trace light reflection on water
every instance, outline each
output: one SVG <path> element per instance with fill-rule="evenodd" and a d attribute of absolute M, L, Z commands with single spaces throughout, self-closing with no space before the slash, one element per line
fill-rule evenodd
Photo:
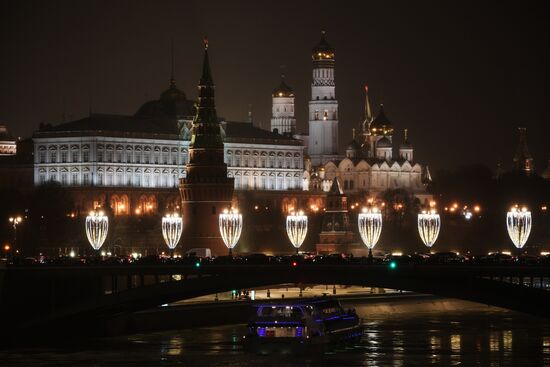
<path fill-rule="evenodd" d="M 506 311 L 469 311 L 461 312 L 441 311 L 443 312 L 367 315 L 364 337 L 359 344 L 338 346 L 326 351 L 318 351 L 301 355 L 274 355 L 262 356 L 243 351 L 241 341 L 247 327 L 238 325 L 154 333 L 95 340 L 78 347 L 23 350 L 0 353 L 1 366 L 90 366 L 99 367 L 122 366 L 136 367 L 175 366 L 265 367 L 269 366 L 294 367 L 341 366 L 402 366 L 431 364 L 453 366 L 459 365 L 468 366 L 472 365 L 493 366 L 505 365 L 522 366 L 535 366 L 550 365 L 550 322 L 525 315 Z"/>

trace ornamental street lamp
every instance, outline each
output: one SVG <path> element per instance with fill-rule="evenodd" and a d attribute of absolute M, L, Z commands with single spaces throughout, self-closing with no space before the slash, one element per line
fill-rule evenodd
<path fill-rule="evenodd" d="M 20 216 L 16 216 L 18 217 L 11 217 L 10 216 L 9 221 L 12 225 L 14 232 L 14 238 L 13 245 L 11 248 L 11 252 L 16 251 L 17 247 L 17 228 L 18 224 L 22 222 L 22 217 Z"/>
<path fill-rule="evenodd" d="M 440 231 L 441 225 L 440 215 L 433 209 L 429 210 L 431 211 L 424 211 L 418 214 L 418 230 L 420 237 L 425 245 L 430 249 L 436 241 L 438 237 Z"/>
<path fill-rule="evenodd" d="M 531 212 L 525 207 L 519 209 L 517 205 L 510 209 L 510 210 L 507 214 L 507 227 L 508 233 L 513 243 L 519 252 L 523 248 L 530 234 L 532 225 L 532 221 Z"/>
<path fill-rule="evenodd" d="M 243 219 L 241 214 L 237 210 L 232 208 L 231 210 L 224 209 L 224 212 L 219 215 L 219 227 L 220 233 L 224 242 L 226 246 L 229 250 L 229 256 L 232 256 L 232 250 L 236 245 L 240 237 L 242 231 Z"/>
<path fill-rule="evenodd" d="M 297 254 L 300 247 L 305 239 L 307 233 L 308 221 L 308 217 L 301 211 L 297 213 L 292 213 L 287 216 L 286 222 L 286 226 L 287 234 L 292 244 L 295 248 Z"/>
<path fill-rule="evenodd" d="M 378 241 L 381 233 L 382 227 L 382 215 L 378 208 L 375 207 L 371 208 L 363 208 L 362 213 L 359 214 L 358 219 L 358 224 L 360 235 L 362 240 L 369 250 L 368 258 L 370 263 L 372 260 L 372 250 Z"/>
<path fill-rule="evenodd" d="M 107 236 L 108 230 L 108 217 L 101 211 L 91 211 L 86 218 L 85 226 L 86 232 L 87 237 L 92 247 L 96 251 L 100 249 L 104 242 Z"/>
<path fill-rule="evenodd" d="M 162 218 L 162 233 L 166 244 L 169 248 L 171 252 L 171 257 L 173 257 L 174 250 L 178 243 L 181 237 L 183 225 L 183 219 L 176 213 L 168 214 Z"/>

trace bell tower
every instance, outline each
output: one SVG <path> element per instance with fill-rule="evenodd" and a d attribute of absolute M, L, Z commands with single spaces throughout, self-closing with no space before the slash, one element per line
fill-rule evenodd
<path fill-rule="evenodd" d="M 233 178 L 227 178 L 227 166 L 224 162 L 224 146 L 221 133 L 221 126 L 218 120 L 215 106 L 214 85 L 209 64 L 208 51 L 208 42 L 205 38 L 204 45 L 204 55 L 202 75 L 199 82 L 199 94 L 196 114 L 193 121 L 191 138 L 189 146 L 189 161 L 186 167 L 186 177 L 181 179 L 179 188 L 182 201 L 184 223 L 181 243 L 184 249 L 200 247 L 206 247 L 211 249 L 213 255 L 219 255 L 226 254 L 227 250 L 223 243 L 218 227 L 218 216 L 225 209 L 231 207 L 234 186 Z"/>
<path fill-rule="evenodd" d="M 335 81 L 334 77 L 335 57 L 334 49 L 327 43 L 325 35 L 325 31 L 322 30 L 320 43 L 312 49 L 312 53 L 313 71 L 311 89 L 311 99 L 309 103 L 309 139 L 308 152 L 311 158 L 312 164 L 316 166 L 324 163 L 328 160 L 333 159 L 338 153 L 338 102 L 335 95 Z"/>

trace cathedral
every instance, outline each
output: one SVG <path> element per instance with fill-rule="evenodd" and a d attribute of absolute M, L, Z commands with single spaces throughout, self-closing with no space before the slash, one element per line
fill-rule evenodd
<path fill-rule="evenodd" d="M 408 138 L 408 130 L 404 129 L 403 139 L 398 148 L 397 157 L 393 153 L 394 126 L 387 117 L 382 104 L 377 115 L 373 116 L 368 94 L 368 87 L 365 86 L 365 112 L 358 137 L 353 128 L 353 140 L 346 146 L 345 155 L 339 154 L 338 137 L 338 102 L 336 98 L 334 68 L 335 70 L 335 50 L 327 43 L 325 31 L 322 31 L 320 43 L 312 50 L 313 73 L 311 88 L 311 99 L 309 103 L 309 135 L 294 135 L 302 139 L 307 147 L 308 156 L 306 160 L 304 175 L 304 190 L 329 192 L 336 177 L 342 185 L 342 190 L 347 194 L 368 193 L 370 197 L 375 197 L 390 189 L 404 189 L 422 202 L 427 202 L 432 196 L 426 192 L 426 183 L 431 180 L 429 170 L 414 160 L 413 147 Z"/>

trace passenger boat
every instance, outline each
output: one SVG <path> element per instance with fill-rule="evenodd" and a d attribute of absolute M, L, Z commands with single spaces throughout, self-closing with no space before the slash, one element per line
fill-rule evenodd
<path fill-rule="evenodd" d="M 245 339 L 246 345 L 260 353 L 270 349 L 264 347 L 281 346 L 324 345 L 350 341 L 358 341 L 363 335 L 363 326 L 354 309 L 344 310 L 338 300 L 325 297 L 295 301 L 258 303 L 254 305 L 255 311 L 248 324 L 248 333 Z"/>

